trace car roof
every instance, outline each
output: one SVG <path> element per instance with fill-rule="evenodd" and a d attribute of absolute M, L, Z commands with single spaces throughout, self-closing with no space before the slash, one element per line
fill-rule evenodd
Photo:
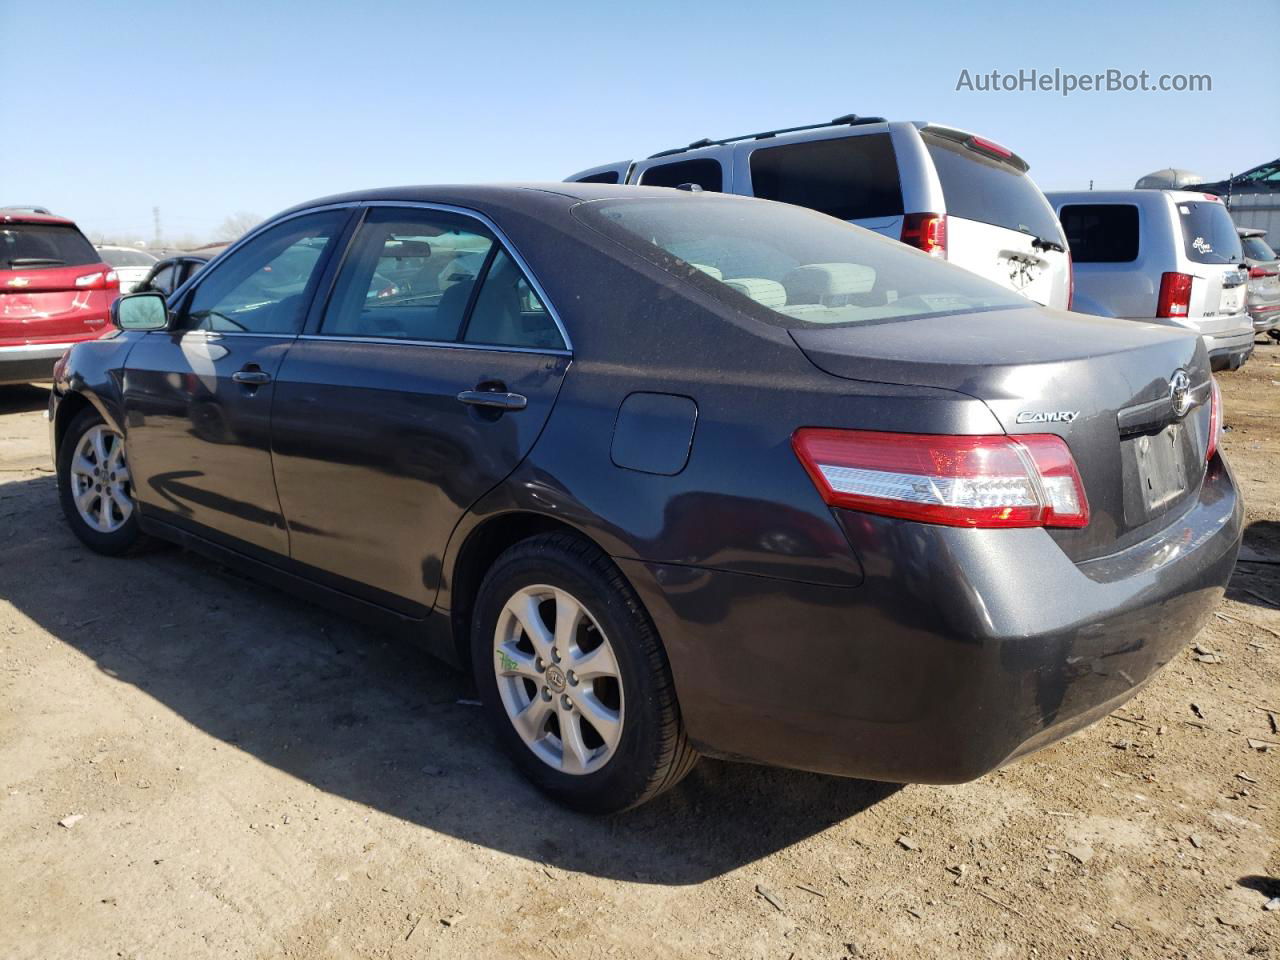
<path fill-rule="evenodd" d="M 0 211 L 0 221 L 7 223 L 32 223 L 66 225 L 75 226 L 74 220 L 50 214 L 43 214 L 21 211 Z"/>
<path fill-rule="evenodd" d="M 1221 202 L 1219 197 L 1199 191 L 1135 188 L 1114 190 L 1081 190 L 1069 191 L 1057 190 L 1045 191 L 1045 195 L 1053 202 L 1071 202 L 1071 203 L 1136 201 L 1163 195 L 1175 201 L 1204 201 Z"/>

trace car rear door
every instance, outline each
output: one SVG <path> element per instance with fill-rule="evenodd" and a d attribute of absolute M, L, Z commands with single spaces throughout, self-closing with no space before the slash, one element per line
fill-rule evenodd
<path fill-rule="evenodd" d="M 1006 149 L 985 139 L 948 128 L 926 127 L 920 133 L 941 184 L 946 216 L 947 260 L 1003 285 L 1038 303 L 1065 310 L 1068 305 L 1070 284 L 1070 260 L 1060 225 L 1047 199 L 1025 172 L 1025 165 Z"/>
<path fill-rule="evenodd" d="M 248 239 L 182 295 L 174 307 L 173 329 L 145 334 L 130 352 L 124 373 L 128 452 L 136 493 L 145 514 L 218 541 L 234 541 L 234 546 L 287 557 L 288 541 L 272 474 L 269 425 L 277 371 L 291 343 L 295 340 L 327 264 L 353 213 L 350 206 L 304 213 L 279 222 Z"/>
<path fill-rule="evenodd" d="M 409 615 L 422 615 L 434 605 L 448 537 L 465 510 L 518 466 L 541 431 L 570 362 L 568 342 L 548 303 L 521 261 L 492 224 L 468 212 L 431 206 L 371 205 L 349 248 L 322 313 L 288 352 L 277 376 L 272 429 L 275 477 L 290 536 L 292 558 L 311 576 L 333 587 Z"/>

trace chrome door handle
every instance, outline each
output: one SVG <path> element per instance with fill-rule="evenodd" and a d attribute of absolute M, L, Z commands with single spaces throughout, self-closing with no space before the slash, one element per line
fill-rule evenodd
<path fill-rule="evenodd" d="M 261 385 L 271 382 L 272 377 L 269 373 L 259 370 L 241 370 L 232 374 L 232 380 L 237 383 L 248 385 Z"/>
<path fill-rule="evenodd" d="M 507 411 L 517 411 L 525 409 L 528 403 L 527 398 L 522 395 L 514 393 L 494 391 L 469 390 L 458 393 L 457 400 L 465 404 L 472 405 Z"/>

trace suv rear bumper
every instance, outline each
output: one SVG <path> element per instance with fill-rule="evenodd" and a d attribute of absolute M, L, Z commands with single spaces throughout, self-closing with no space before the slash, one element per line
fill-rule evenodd
<path fill-rule="evenodd" d="M 1248 314 L 1240 314 L 1239 323 L 1224 332 L 1202 333 L 1202 337 L 1213 371 L 1238 369 L 1252 354 L 1254 347 L 1254 325 Z"/>
<path fill-rule="evenodd" d="M 0 385 L 51 380 L 53 365 L 72 344 L 74 342 L 48 343 L 0 345 Z"/>
<path fill-rule="evenodd" d="M 1130 697 L 1195 636 L 1225 590 L 1240 542 L 1243 511 L 1228 467 L 1215 457 L 1194 507 L 1158 535 L 1114 556 L 1074 565 L 1043 529 L 977 530 L 942 527 L 837 511 L 861 554 L 868 576 L 862 587 L 840 588 L 633 560 L 617 561 L 639 592 L 665 642 L 689 736 L 710 754 L 828 773 L 889 781 L 947 783 L 973 779 L 1096 720 Z"/>

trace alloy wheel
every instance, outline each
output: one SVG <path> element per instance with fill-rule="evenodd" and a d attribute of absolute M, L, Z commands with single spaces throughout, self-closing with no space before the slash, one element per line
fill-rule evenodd
<path fill-rule="evenodd" d="M 624 708 L 620 666 L 607 637 L 587 608 L 567 591 L 547 585 L 534 585 L 520 589 L 508 599 L 499 615 L 494 636 L 494 668 L 502 703 L 516 732 L 536 756 L 555 770 L 574 775 L 590 774 L 604 767 L 616 752 L 623 728 Z"/>
<path fill-rule="evenodd" d="M 133 513 L 134 503 L 131 478 L 125 457 L 125 447 L 122 435 L 103 424 L 98 424 L 84 433 L 77 444 L 70 466 L 71 494 L 80 517 L 92 530 L 102 533 L 113 533 L 125 525 Z"/>

